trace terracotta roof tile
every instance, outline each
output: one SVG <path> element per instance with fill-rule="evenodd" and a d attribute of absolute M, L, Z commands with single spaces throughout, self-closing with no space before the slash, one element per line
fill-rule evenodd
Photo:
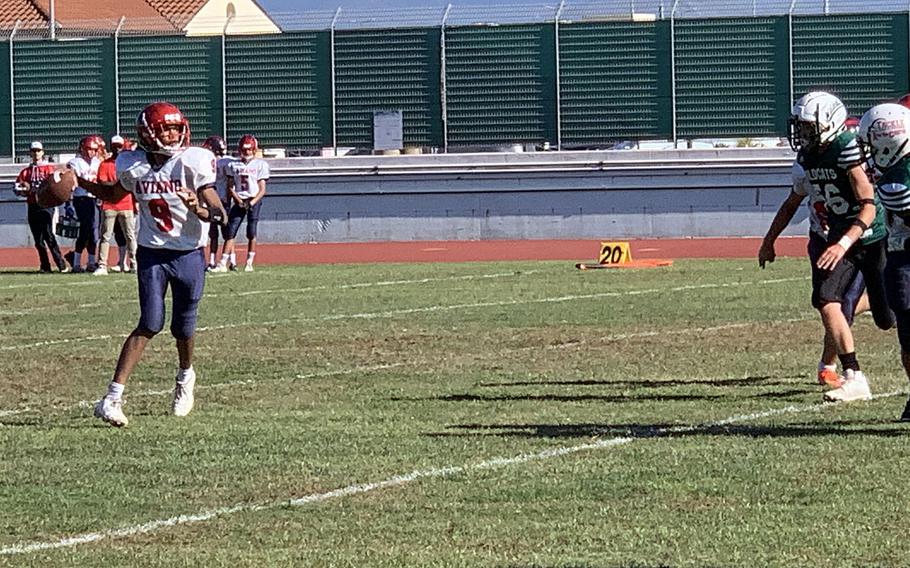
<path fill-rule="evenodd" d="M 154 8 L 145 0 L 92 0 L 89 8 L 84 0 L 55 0 L 55 17 L 62 27 L 81 28 L 108 27 L 113 31 L 122 16 L 125 16 L 124 26 L 126 30 L 135 29 L 147 29 L 151 31 L 169 30 L 173 31 L 174 27 Z M 46 15 L 49 11 L 49 0 L 32 0 Z M 11 0 L 0 0 L 1 4 Z"/>
<path fill-rule="evenodd" d="M 183 29 L 192 18 L 209 0 L 145 0 L 147 3 L 177 27 Z"/>
<path fill-rule="evenodd" d="M 0 0 L 0 28 L 7 29 L 12 28 L 18 19 L 22 24 L 32 26 L 46 24 L 47 20 L 35 4 L 28 0 Z"/>

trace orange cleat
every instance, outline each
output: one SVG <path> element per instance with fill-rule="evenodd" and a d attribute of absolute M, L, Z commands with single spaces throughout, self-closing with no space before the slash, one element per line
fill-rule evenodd
<path fill-rule="evenodd" d="M 825 385 L 833 389 L 840 388 L 844 382 L 843 378 L 835 371 L 828 369 L 823 369 L 818 371 L 817 380 L 820 385 Z"/>

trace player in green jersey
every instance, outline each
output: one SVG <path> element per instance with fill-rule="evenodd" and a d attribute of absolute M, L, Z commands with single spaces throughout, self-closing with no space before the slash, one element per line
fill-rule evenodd
<path fill-rule="evenodd" d="M 910 109 L 899 104 L 888 103 L 874 106 L 862 117 L 858 134 L 860 143 L 865 152 L 881 175 L 876 181 L 876 191 L 887 213 L 887 264 L 885 274 L 889 302 L 896 315 L 902 365 L 910 378 Z M 910 401 L 908 401 L 901 416 L 901 421 L 910 421 Z"/>
<path fill-rule="evenodd" d="M 824 393 L 826 401 L 845 401 L 870 399 L 871 395 L 867 379 L 860 369 L 849 324 L 842 311 L 845 294 L 858 272 L 862 272 L 866 285 L 871 309 L 876 325 L 883 330 L 894 326 L 894 315 L 888 305 L 884 282 L 886 232 L 882 206 L 876 202 L 874 189 L 868 177 L 866 165 L 854 132 L 845 129 L 847 114 L 845 106 L 837 97 L 825 92 L 810 92 L 799 99 L 793 107 L 789 123 L 789 137 L 791 145 L 797 152 L 796 162 L 803 168 L 809 181 L 824 198 L 829 227 L 827 247 L 821 254 L 813 268 L 813 306 L 819 310 L 825 329 L 833 341 L 844 372 L 844 381 L 841 387 Z"/>

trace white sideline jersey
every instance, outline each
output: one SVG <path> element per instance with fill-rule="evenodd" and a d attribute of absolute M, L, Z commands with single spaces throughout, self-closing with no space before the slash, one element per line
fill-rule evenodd
<path fill-rule="evenodd" d="M 189 210 L 176 191 L 191 190 L 198 193 L 199 189 L 215 184 L 215 155 L 208 150 L 196 147 L 189 147 L 172 157 L 157 170 L 153 169 L 144 150 L 125 151 L 119 154 L 116 161 L 117 175 L 122 186 L 133 194 L 140 211 L 137 244 L 145 247 L 175 250 L 191 250 L 206 246 L 208 241 L 209 223 L 201 220 Z"/>
<path fill-rule="evenodd" d="M 77 176 L 92 182 L 96 181 L 99 168 L 101 161 L 99 158 L 95 157 L 88 161 L 80 155 L 70 160 L 66 165 L 67 167 L 75 172 Z M 81 187 L 77 187 L 73 193 L 73 197 L 81 197 L 85 196 L 94 198 L 94 195 L 89 192 L 85 189 Z"/>
<path fill-rule="evenodd" d="M 792 180 L 794 193 L 801 196 L 808 197 L 807 205 L 809 213 L 809 217 L 810 231 L 826 239 L 828 235 L 827 214 L 825 207 L 825 196 L 820 192 L 819 187 L 809 182 L 808 178 L 805 171 L 801 165 L 794 161 L 792 168 Z"/>
<path fill-rule="evenodd" d="M 269 165 L 265 160 L 257 158 L 253 158 L 250 162 L 246 163 L 238 159 L 226 165 L 225 173 L 233 179 L 234 186 L 234 190 L 241 199 L 250 199 L 256 196 L 259 192 L 259 180 L 269 180 L 270 172 Z"/>
<path fill-rule="evenodd" d="M 223 202 L 227 202 L 229 197 L 227 189 L 228 166 L 237 159 L 230 156 L 225 156 L 217 159 L 216 164 L 216 180 L 215 185 L 217 193 Z"/>

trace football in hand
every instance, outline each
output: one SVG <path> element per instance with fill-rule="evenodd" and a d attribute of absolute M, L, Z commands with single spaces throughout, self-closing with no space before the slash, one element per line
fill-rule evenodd
<path fill-rule="evenodd" d="M 75 188 L 77 187 L 77 182 L 75 174 L 72 170 L 58 170 L 43 180 L 36 194 L 37 205 L 43 208 L 55 207 L 69 201 Z"/>

